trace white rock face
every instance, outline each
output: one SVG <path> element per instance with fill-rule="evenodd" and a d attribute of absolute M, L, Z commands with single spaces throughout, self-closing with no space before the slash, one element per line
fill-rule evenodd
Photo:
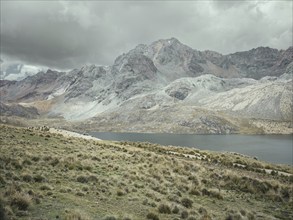
<path fill-rule="evenodd" d="M 292 101 L 289 97 L 293 97 L 292 86 L 292 80 L 285 83 L 277 80 L 274 82 L 262 82 L 242 88 L 236 88 L 229 91 L 217 94 L 201 100 L 199 102 L 201 106 L 210 109 L 216 109 L 222 111 L 227 111 L 231 113 L 247 117 L 254 118 L 266 119 L 283 120 L 290 120 L 290 112 L 292 112 Z"/>

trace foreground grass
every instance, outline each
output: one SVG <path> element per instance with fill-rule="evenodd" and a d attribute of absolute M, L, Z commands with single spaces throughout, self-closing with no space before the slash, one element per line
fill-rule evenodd
<path fill-rule="evenodd" d="M 292 167 L 288 166 L 268 164 L 239 155 L 217 153 L 178 147 L 167 147 L 146 143 L 115 142 L 86 140 L 75 138 L 69 138 L 43 131 L 38 131 L 4 125 L 0 125 L 0 219 L 126 219 L 190 219 L 292 219 L 292 182 Z"/>

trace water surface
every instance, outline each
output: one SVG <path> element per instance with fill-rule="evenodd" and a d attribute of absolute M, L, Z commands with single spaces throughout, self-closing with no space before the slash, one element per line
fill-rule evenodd
<path fill-rule="evenodd" d="M 126 133 L 98 132 L 91 132 L 90 135 L 104 140 L 127 141 L 133 141 L 157 143 L 157 144 L 166 145 L 183 146 L 196 148 L 204 150 L 210 150 L 223 152 L 225 151 L 236 152 L 252 156 L 255 156 L 261 160 L 279 164 L 288 164 L 292 165 L 293 155 L 292 149 L 293 135 L 202 135 L 180 134 L 166 134 Z"/>

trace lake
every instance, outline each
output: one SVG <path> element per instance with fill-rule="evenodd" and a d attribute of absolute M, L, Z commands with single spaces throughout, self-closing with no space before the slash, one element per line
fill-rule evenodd
<path fill-rule="evenodd" d="M 184 146 L 206 150 L 210 150 L 222 152 L 226 151 L 231 152 L 235 152 L 259 158 L 257 159 L 279 164 L 288 164 L 292 165 L 292 149 L 293 135 L 203 135 L 181 134 L 160 134 L 138 133 L 123 133 L 101 132 L 91 132 L 90 135 L 105 140 L 124 141 L 128 141 L 149 142 L 164 145 Z"/>

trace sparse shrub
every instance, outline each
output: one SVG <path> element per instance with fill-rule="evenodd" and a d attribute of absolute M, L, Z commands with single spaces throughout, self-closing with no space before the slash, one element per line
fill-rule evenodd
<path fill-rule="evenodd" d="M 89 191 L 89 188 L 87 186 L 83 186 L 85 187 L 82 187 L 82 191 L 87 192 Z"/>
<path fill-rule="evenodd" d="M 189 208 L 193 207 L 192 206 L 193 201 L 191 199 L 187 198 L 183 198 L 181 201 L 181 203 L 184 207 Z"/>
<path fill-rule="evenodd" d="M 17 193 L 13 195 L 11 199 L 11 206 L 15 206 L 16 208 L 20 210 L 25 211 L 28 209 L 31 204 L 31 198 L 30 196 L 26 194 Z"/>
<path fill-rule="evenodd" d="M 199 181 L 197 176 L 193 175 L 192 175 L 188 177 L 188 180 L 192 181 L 193 184 L 198 185 L 200 184 L 200 181 Z"/>
<path fill-rule="evenodd" d="M 31 196 L 33 196 L 35 194 L 33 190 L 30 189 L 30 191 L 29 189 L 27 193 Z"/>
<path fill-rule="evenodd" d="M 4 177 L 0 175 L 0 184 L 5 184 L 6 182 Z"/>
<path fill-rule="evenodd" d="M 59 163 L 59 159 L 58 158 L 54 158 L 50 163 L 51 166 L 52 164 L 53 168 L 55 166 Z"/>
<path fill-rule="evenodd" d="M 241 208 L 240 212 L 242 216 L 246 216 L 246 211 L 242 209 Z"/>
<path fill-rule="evenodd" d="M 22 163 L 24 165 L 32 165 L 32 163 L 29 159 L 25 159 Z"/>
<path fill-rule="evenodd" d="M 179 201 L 179 197 L 176 195 L 171 194 L 167 196 L 168 200 L 170 200 L 170 201 L 178 203 Z"/>
<path fill-rule="evenodd" d="M 248 213 L 247 216 L 248 220 L 255 220 L 256 219 L 254 215 L 252 213 Z"/>
<path fill-rule="evenodd" d="M 202 214 L 207 214 L 207 211 L 204 207 L 200 207 L 199 209 L 199 213 Z"/>
<path fill-rule="evenodd" d="M 41 199 L 39 197 L 35 197 L 33 198 L 36 204 L 40 204 L 41 203 Z"/>
<path fill-rule="evenodd" d="M 86 195 L 82 192 L 76 192 L 77 197 L 78 196 L 82 196 L 81 197 Z"/>
<path fill-rule="evenodd" d="M 4 207 L 4 202 L 2 198 L 0 196 L 0 219 L 5 220 L 7 220 L 7 218 Z"/>
<path fill-rule="evenodd" d="M 203 179 L 202 182 L 204 184 L 208 184 L 210 182 L 206 179 Z"/>
<path fill-rule="evenodd" d="M 200 190 L 199 192 L 196 188 L 192 188 L 194 189 L 191 189 L 189 193 L 192 195 L 195 195 L 200 196 L 201 195 Z"/>
<path fill-rule="evenodd" d="M 293 181 L 293 176 L 292 174 L 289 178 L 289 183 L 291 183 L 292 185 Z"/>
<path fill-rule="evenodd" d="M 43 159 L 44 161 L 48 161 L 52 160 L 52 156 L 44 156 Z"/>
<path fill-rule="evenodd" d="M 81 213 L 77 211 L 67 211 L 66 215 L 65 216 L 64 220 L 89 220 L 89 219 L 86 215 Z"/>
<path fill-rule="evenodd" d="M 92 171 L 92 167 L 89 165 L 85 165 L 83 168 L 88 171 Z"/>
<path fill-rule="evenodd" d="M 280 192 L 281 192 L 282 199 L 283 197 L 285 200 L 289 200 L 290 198 L 290 194 L 292 194 L 292 190 L 291 193 L 289 188 L 287 188 L 283 187 Z"/>
<path fill-rule="evenodd" d="M 23 168 L 20 162 L 21 161 L 16 160 L 14 162 L 13 160 L 11 164 L 16 168 L 14 169 L 22 169 Z"/>
<path fill-rule="evenodd" d="M 61 188 L 59 191 L 59 192 L 64 193 L 70 193 L 72 190 L 69 188 Z"/>
<path fill-rule="evenodd" d="M 46 191 L 47 190 L 52 190 L 52 187 L 48 185 L 42 185 L 40 188 L 40 190 Z"/>
<path fill-rule="evenodd" d="M 158 208 L 159 213 L 170 214 L 171 214 L 171 210 L 169 206 L 165 204 L 160 204 Z"/>
<path fill-rule="evenodd" d="M 100 162 L 101 160 L 101 159 L 95 156 L 94 155 L 91 159 L 95 161 L 96 161 Z"/>
<path fill-rule="evenodd" d="M 38 174 L 33 177 L 35 182 L 45 182 L 46 180 L 46 178 L 39 174 Z"/>
<path fill-rule="evenodd" d="M 31 159 L 33 160 L 31 161 L 37 162 L 41 159 L 37 156 L 33 156 Z"/>
<path fill-rule="evenodd" d="M 102 219 L 104 220 L 116 220 L 118 219 L 114 216 L 107 216 Z"/>
<path fill-rule="evenodd" d="M 275 202 L 283 202 L 284 201 L 281 196 L 277 195 L 273 195 L 271 194 L 267 196 L 268 199 Z"/>
<path fill-rule="evenodd" d="M 4 195 L 5 197 L 12 196 L 17 193 L 20 193 L 22 190 L 20 186 L 16 184 L 11 184 L 13 185 L 8 186 L 6 190 L 5 191 Z"/>
<path fill-rule="evenodd" d="M 85 176 L 78 176 L 77 179 L 78 182 L 83 183 L 87 183 L 88 182 L 88 178 Z"/>
<path fill-rule="evenodd" d="M 210 196 L 211 192 L 210 194 L 210 191 L 205 188 L 204 188 L 201 190 L 202 194 L 202 195 L 206 196 Z"/>
<path fill-rule="evenodd" d="M 184 219 L 188 218 L 189 213 L 185 210 L 181 212 L 181 218 Z"/>
<path fill-rule="evenodd" d="M 210 193 L 210 195 L 214 198 L 216 198 L 220 200 L 223 200 L 223 197 L 220 192 L 215 190 L 211 190 Z"/>
<path fill-rule="evenodd" d="M 28 182 L 32 182 L 33 181 L 33 177 L 29 174 L 23 174 L 22 177 L 23 181 Z"/>
<path fill-rule="evenodd" d="M 159 218 L 155 213 L 149 212 L 146 217 L 148 218 L 146 219 L 153 220 L 159 220 Z"/>
<path fill-rule="evenodd" d="M 91 182 L 97 182 L 98 180 L 98 178 L 96 176 L 92 175 L 91 174 L 88 178 L 88 181 Z"/>
<path fill-rule="evenodd" d="M 149 204 L 148 203 L 148 199 L 145 199 L 142 204 L 145 205 Z"/>
<path fill-rule="evenodd" d="M 179 209 L 178 206 L 174 206 L 173 210 L 172 208 L 172 213 L 177 214 L 179 213 Z"/>
<path fill-rule="evenodd" d="M 119 190 L 117 190 L 117 196 L 123 196 L 124 195 L 123 191 Z"/>
<path fill-rule="evenodd" d="M 226 216 L 225 220 L 241 220 L 242 218 L 240 214 L 236 213 L 232 214 L 233 213 L 229 213 L 227 217 Z"/>

